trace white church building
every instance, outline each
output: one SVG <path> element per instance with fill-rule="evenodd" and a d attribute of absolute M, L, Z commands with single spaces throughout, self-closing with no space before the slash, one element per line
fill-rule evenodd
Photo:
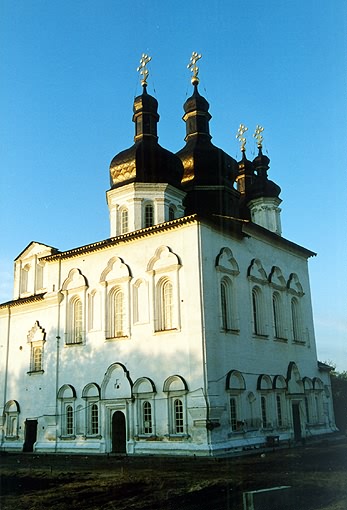
<path fill-rule="evenodd" d="M 31 243 L 15 258 L 13 299 L 0 305 L 0 451 L 28 451 L 51 453 L 161 455 L 221 455 L 280 442 L 298 442 L 335 431 L 329 367 L 317 361 L 307 260 L 315 253 L 284 238 L 281 233 L 279 186 L 268 179 L 269 159 L 262 152 L 262 127 L 256 130 L 259 154 L 253 161 L 247 160 L 243 125 L 239 130 L 242 157 L 238 162 L 211 143 L 209 103 L 198 91 L 196 58 L 192 66 L 193 93 L 184 103 L 185 145 L 176 155 L 158 145 L 158 103 L 147 91 L 147 67 L 143 60 L 142 94 L 134 99 L 133 118 L 135 125 L 134 145 L 116 155 L 110 165 L 110 189 L 106 192 L 110 218 L 110 238 L 64 252 L 36 241 Z"/>

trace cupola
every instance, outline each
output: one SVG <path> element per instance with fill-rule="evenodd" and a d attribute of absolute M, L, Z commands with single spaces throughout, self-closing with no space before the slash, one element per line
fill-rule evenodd
<path fill-rule="evenodd" d="M 209 128 L 209 122 L 211 118 L 208 101 L 199 93 L 198 88 L 199 83 L 197 61 L 202 57 L 194 52 L 188 65 L 193 73 L 192 81 L 193 93 L 185 102 L 183 119 L 186 124 L 186 133 L 185 140 L 186 144 L 177 154 L 183 164 L 184 170 L 182 186 L 188 192 L 184 202 L 187 214 L 196 213 L 203 215 L 210 214 L 236 216 L 238 212 L 238 192 L 232 187 L 237 175 L 237 162 L 221 149 L 212 144 Z"/>
<path fill-rule="evenodd" d="M 183 166 L 181 161 L 175 154 L 158 145 L 157 126 L 159 120 L 157 100 L 147 92 L 148 62 L 152 59 L 147 55 L 143 55 L 138 70 L 142 76 L 142 94 L 134 99 L 132 120 L 135 124 L 134 144 L 129 148 L 117 154 L 112 160 L 110 166 L 110 184 L 111 188 L 107 193 L 107 200 L 110 213 L 111 237 L 150 226 L 183 216 L 184 212 L 182 201 L 185 194 L 182 189 L 181 182 L 183 175 Z"/>
<path fill-rule="evenodd" d="M 282 201 L 279 197 L 281 189 L 276 183 L 268 179 L 268 172 L 270 160 L 262 151 L 262 144 L 263 138 L 262 133 L 265 129 L 257 125 L 254 136 L 257 140 L 258 154 L 254 159 L 252 164 L 255 172 L 255 175 L 251 183 L 246 190 L 245 201 L 250 212 L 251 220 L 256 223 L 281 236 L 281 221 L 280 214 L 281 210 L 279 206 Z"/>

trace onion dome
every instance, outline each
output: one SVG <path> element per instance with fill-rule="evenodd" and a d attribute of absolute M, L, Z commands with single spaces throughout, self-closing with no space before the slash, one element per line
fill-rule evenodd
<path fill-rule="evenodd" d="M 254 167 L 253 163 L 247 159 L 246 154 L 245 148 L 242 148 L 242 159 L 238 163 L 238 175 L 236 179 L 237 183 L 237 188 L 241 195 L 242 196 L 247 195 L 249 190 L 253 183 L 255 178 Z"/>
<path fill-rule="evenodd" d="M 253 160 L 253 164 L 256 172 L 256 176 L 252 185 L 247 195 L 248 201 L 256 198 L 263 197 L 278 198 L 281 191 L 281 189 L 277 184 L 270 180 L 268 178 L 267 172 L 269 168 L 269 164 L 270 160 L 266 155 L 263 155 L 261 146 L 260 145 L 259 150 L 257 157 Z"/>
<path fill-rule="evenodd" d="M 186 100 L 184 107 L 185 112 L 183 119 L 186 124 L 186 135 L 185 139 L 186 143 L 185 147 L 176 153 L 183 163 L 184 169 L 182 184 L 185 187 L 193 185 L 224 185 L 232 187 L 234 181 L 237 174 L 237 162 L 221 149 L 212 144 L 209 129 L 209 121 L 211 118 L 209 111 L 209 103 L 198 91 L 198 84 L 195 80 L 193 95 Z"/>
<path fill-rule="evenodd" d="M 156 99 L 147 93 L 147 84 L 143 82 L 143 91 L 141 95 L 135 98 L 133 108 L 133 120 L 135 127 L 134 145 L 116 155 L 112 160 L 110 166 L 110 184 L 112 189 L 133 182 L 157 183 L 155 182 L 167 183 L 180 188 L 183 175 L 183 167 L 180 159 L 175 155 L 158 144 L 157 125 L 159 118 L 157 111 L 158 107 L 158 103 Z"/>

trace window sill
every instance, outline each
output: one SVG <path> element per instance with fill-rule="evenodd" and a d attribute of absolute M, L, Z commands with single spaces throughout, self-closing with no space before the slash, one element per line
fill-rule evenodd
<path fill-rule="evenodd" d="M 60 439 L 65 441 L 66 440 L 74 440 L 76 439 L 76 435 L 62 435 L 61 434 Z"/>
<path fill-rule="evenodd" d="M 171 328 L 171 329 L 155 330 L 155 332 L 153 332 L 157 335 L 158 334 L 164 334 L 168 333 L 177 332 L 178 330 L 178 328 Z"/>
<path fill-rule="evenodd" d="M 283 343 L 287 343 L 288 341 L 288 339 L 283 337 L 276 337 L 278 336 L 274 337 L 274 341 Z"/>
<path fill-rule="evenodd" d="M 260 339 L 268 340 L 269 336 L 270 335 L 265 334 L 255 333 L 253 331 L 253 338 Z"/>
<path fill-rule="evenodd" d="M 240 329 L 235 328 L 231 328 L 225 329 L 226 328 L 221 328 L 220 332 L 227 334 L 238 334 L 240 333 Z"/>
<path fill-rule="evenodd" d="M 190 435 L 188 434 L 170 434 L 165 436 L 171 441 L 182 441 L 186 440 L 190 438 Z"/>
<path fill-rule="evenodd" d="M 65 343 L 65 347 L 68 347 L 79 346 L 83 345 L 83 341 L 79 341 L 81 342 L 67 342 Z"/>
<path fill-rule="evenodd" d="M 296 344 L 300 345 L 304 345 L 306 344 L 305 340 L 303 340 L 293 339 L 293 343 Z"/>
<path fill-rule="evenodd" d="M 14 436 L 10 435 L 12 436 L 7 436 L 6 434 L 5 439 L 7 441 L 15 441 L 19 439 L 19 436 L 18 435 Z"/>
<path fill-rule="evenodd" d="M 133 438 L 136 440 L 145 441 L 156 441 L 158 440 L 158 436 L 154 435 L 139 434 Z"/>
<path fill-rule="evenodd" d="M 83 437 L 87 440 L 90 439 L 100 439 L 103 437 L 99 434 L 87 434 Z"/>
<path fill-rule="evenodd" d="M 27 374 L 30 375 L 40 375 L 44 373 L 44 370 L 31 370 L 33 371 L 28 371 Z"/>
<path fill-rule="evenodd" d="M 119 335 L 121 336 L 108 337 L 107 336 L 105 340 L 108 342 L 116 341 L 121 340 L 125 340 L 129 339 L 129 336 L 127 335 Z"/>

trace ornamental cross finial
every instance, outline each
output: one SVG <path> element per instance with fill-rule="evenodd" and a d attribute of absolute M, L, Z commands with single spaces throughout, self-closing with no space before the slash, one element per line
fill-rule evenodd
<path fill-rule="evenodd" d="M 188 70 L 189 68 L 193 74 L 192 78 L 191 79 L 191 83 L 194 85 L 199 83 L 199 79 L 198 77 L 199 69 L 197 65 L 196 66 L 197 61 L 201 59 L 203 55 L 196 53 L 198 52 L 192 52 L 192 56 L 191 56 L 189 64 L 187 66 Z"/>
<path fill-rule="evenodd" d="M 262 147 L 263 138 L 262 133 L 264 130 L 265 129 L 261 126 L 257 125 L 254 133 L 253 136 L 257 141 L 257 145 L 260 150 Z"/>
<path fill-rule="evenodd" d="M 246 139 L 243 135 L 248 131 L 248 129 L 245 125 L 241 124 L 240 124 L 236 137 L 239 141 L 241 145 L 241 151 L 243 152 L 245 151 Z"/>
<path fill-rule="evenodd" d="M 151 61 L 152 57 L 151 57 L 146 54 L 142 54 L 141 60 L 140 61 L 140 65 L 137 69 L 141 76 L 142 74 L 141 85 L 143 86 L 147 85 L 147 80 L 149 72 L 146 66 Z"/>

